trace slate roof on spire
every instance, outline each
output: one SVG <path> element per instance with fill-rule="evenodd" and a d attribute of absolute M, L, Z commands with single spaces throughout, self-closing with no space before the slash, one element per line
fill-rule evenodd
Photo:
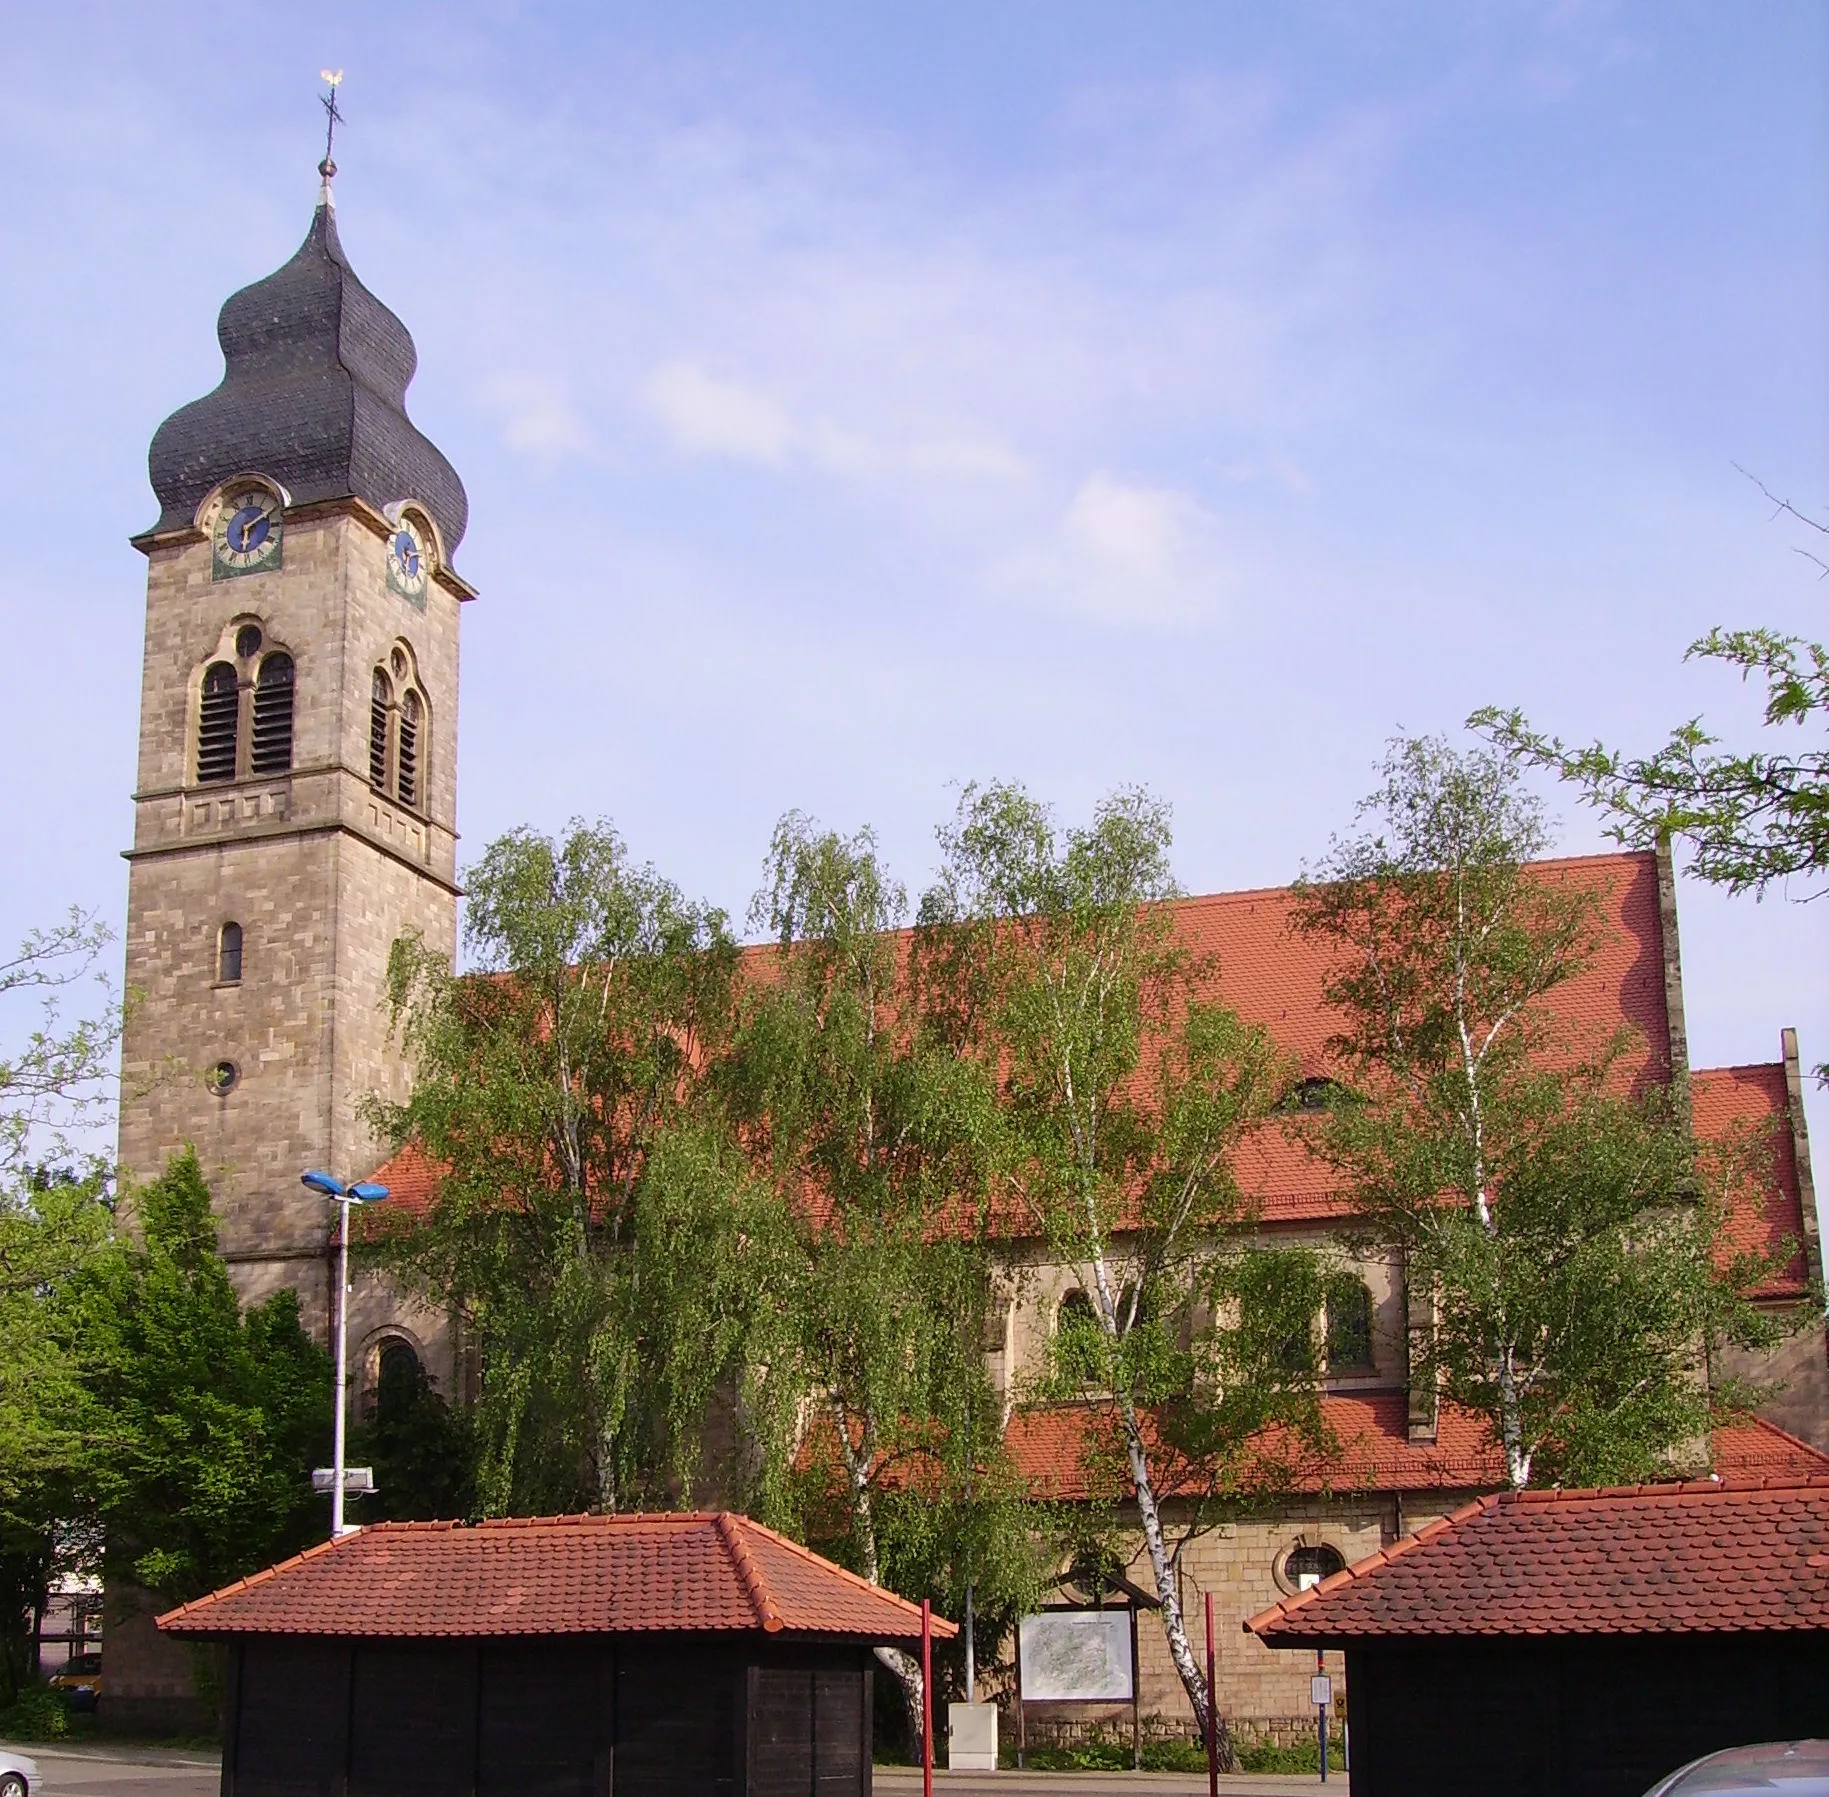
<path fill-rule="evenodd" d="M 467 497 L 454 468 L 406 416 L 405 393 L 416 367 L 416 351 L 406 326 L 360 283 L 340 245 L 333 207 L 322 198 L 298 252 L 276 272 L 230 296 L 219 315 L 218 336 L 226 363 L 223 381 L 213 392 L 179 409 L 160 426 L 151 445 L 148 471 L 162 510 L 153 532 L 190 526 L 199 504 L 219 481 L 239 473 L 261 473 L 282 484 L 294 505 L 354 496 L 378 508 L 409 498 L 424 503 L 436 523 L 449 559 L 467 526 Z"/>

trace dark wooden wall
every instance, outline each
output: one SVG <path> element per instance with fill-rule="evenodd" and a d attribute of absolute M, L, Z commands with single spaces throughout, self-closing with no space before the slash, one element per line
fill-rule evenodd
<path fill-rule="evenodd" d="M 1354 1797 L 1592 1797 L 1640 1797 L 1655 1781 L 1683 1763 L 1726 1746 L 1829 1734 L 1829 1634 L 1798 1634 L 1577 1637 L 1536 1641 L 1485 1638 L 1347 1649 Z"/>
<path fill-rule="evenodd" d="M 327 1642 L 274 1637 L 240 1643 L 232 1650 L 222 1797 L 720 1797 L 869 1797 L 871 1688 L 868 1649 L 852 1646 L 765 1644 L 669 1637 L 637 1643 L 566 1637 L 482 1642 Z"/>

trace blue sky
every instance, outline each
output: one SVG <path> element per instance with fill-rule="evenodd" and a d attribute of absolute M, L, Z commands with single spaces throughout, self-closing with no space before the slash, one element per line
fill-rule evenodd
<path fill-rule="evenodd" d="M 1644 748 L 1695 711 L 1744 737 L 1757 709 L 1728 676 L 1681 664 L 1683 645 L 1718 620 L 1824 633 L 1825 588 L 1735 464 L 1819 510 L 1829 491 L 1824 318 L 1829 315 L 1829 10 L 1818 4 L 1073 5 L 536 5 L 92 6 L 12 10 L 0 141 L 10 241 L 0 272 L 0 745 L 17 775 L 0 794 L 0 935 L 84 902 L 117 919 L 124 903 L 144 566 L 125 540 L 154 516 L 143 455 L 158 420 L 219 378 L 213 319 L 226 294 L 286 259 L 307 226 L 320 147 L 319 67 L 346 69 L 338 216 L 355 267 L 417 337 L 413 414 L 457 464 L 471 495 L 460 783 L 466 849 L 514 824 L 602 814 L 684 887 L 744 913 L 773 820 L 791 805 L 847 828 L 869 821 L 915 888 L 958 780 L 1015 775 L 1077 816 L 1117 783 L 1144 782 L 1174 804 L 1181 880 L 1194 891 L 1282 882 L 1344 825 L 1390 732 L 1453 728 L 1481 702 L 1519 703 L 1542 726 Z M 1687 885 L 1682 910 L 1692 1046 L 1705 1063 L 1772 1059 L 1783 1022 L 1829 1056 L 1829 906 L 1731 901 Z M 1594 821 L 1557 796 L 1569 849 L 1599 846 Z"/>

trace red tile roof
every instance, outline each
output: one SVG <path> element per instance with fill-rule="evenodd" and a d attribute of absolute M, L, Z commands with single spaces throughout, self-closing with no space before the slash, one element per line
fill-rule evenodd
<path fill-rule="evenodd" d="M 1294 899 L 1285 887 L 1186 898 L 1171 905 L 1179 936 L 1190 951 L 1217 964 L 1217 993 L 1248 1022 L 1262 1025 L 1299 1064 L 1303 1077 L 1327 1072 L 1326 1043 L 1341 1025 L 1321 997 L 1333 961 L 1328 946 L 1291 929 Z M 1666 1073 L 1668 1037 L 1655 859 L 1649 852 L 1545 860 L 1534 868 L 1547 881 L 1579 881 L 1596 889 L 1609 930 L 1593 965 L 1552 996 L 1551 1010 L 1601 1040 L 1628 1025 L 1642 1038 L 1629 1059 L 1628 1078 L 1661 1079 Z M 1297 1132 L 1272 1123 L 1241 1147 L 1235 1171 L 1242 1191 L 1270 1222 L 1341 1216 L 1350 1210 L 1333 1173 L 1307 1152 Z M 438 1170 L 410 1145 L 372 1175 L 391 1187 L 398 1213 L 423 1212 L 435 1189 Z M 744 951 L 744 968 L 766 974 L 778 950 L 762 943 Z"/>
<path fill-rule="evenodd" d="M 480 1523 L 379 1523 L 321 1546 L 159 1617 L 159 1628 L 175 1635 L 204 1638 L 245 1633 L 388 1637 L 445 1637 L 672 1632 L 783 1632 L 888 1642 L 920 1638 L 920 1609 L 752 1521 L 727 1513 L 568 1516 Z M 957 1632 L 951 1623 L 934 1618 L 933 1633 L 942 1639 Z"/>
<path fill-rule="evenodd" d="M 1243 1627 L 1275 1646 L 1381 1637 L 1726 1632 L 1829 1629 L 1829 1476 L 1801 1480 L 1713 1480 L 1590 1491 L 1530 1491 L 1486 1496 L 1246 1621 Z"/>
<path fill-rule="evenodd" d="M 1728 1243 L 1732 1251 L 1774 1253 L 1788 1239 L 1794 1248 L 1789 1264 L 1768 1281 L 1766 1295 L 1792 1297 L 1804 1293 L 1809 1279 L 1803 1243 L 1804 1222 L 1794 1136 L 1789 1125 L 1789 1100 L 1782 1062 L 1699 1071 L 1691 1077 L 1695 1132 L 1701 1140 L 1734 1154 L 1739 1178 L 1728 1219 Z"/>
<path fill-rule="evenodd" d="M 1270 1460 L 1286 1469 L 1294 1490 L 1305 1492 L 1476 1491 L 1505 1483 L 1504 1462 L 1483 1419 L 1448 1403 L 1442 1407 L 1433 1444 L 1409 1440 L 1407 1395 L 1397 1391 L 1363 1395 L 1329 1394 L 1321 1400 L 1324 1419 L 1339 1444 L 1339 1456 L 1323 1460 L 1309 1453 L 1291 1453 L 1287 1439 L 1273 1431 L 1264 1442 Z M 1103 1488 L 1096 1469 L 1107 1457 L 1097 1453 L 1110 1414 L 1081 1404 L 1017 1409 L 1005 1437 L 1013 1460 L 1035 1495 L 1069 1501 L 1135 1494 L 1126 1478 L 1115 1492 Z M 1760 1418 L 1716 1429 L 1712 1439 L 1713 1465 L 1722 1476 L 1829 1476 L 1829 1456 Z"/>
<path fill-rule="evenodd" d="M 1724 1479 L 1779 1478 L 1802 1480 L 1829 1474 L 1829 1455 L 1767 1420 L 1757 1417 L 1715 1429 L 1713 1436 L 1713 1470 Z"/>

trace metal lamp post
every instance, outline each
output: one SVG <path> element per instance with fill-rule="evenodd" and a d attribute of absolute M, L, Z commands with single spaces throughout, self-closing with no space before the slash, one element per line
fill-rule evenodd
<path fill-rule="evenodd" d="M 336 1395 L 332 1492 L 332 1540 L 347 1532 L 344 1520 L 347 1380 L 347 1310 L 349 1289 L 348 1266 L 351 1206 L 379 1202 L 389 1196 L 388 1187 L 368 1181 L 346 1186 L 328 1173 L 312 1169 L 301 1176 L 301 1183 L 340 1205 L 340 1238 L 338 1284 L 336 1364 Z"/>

